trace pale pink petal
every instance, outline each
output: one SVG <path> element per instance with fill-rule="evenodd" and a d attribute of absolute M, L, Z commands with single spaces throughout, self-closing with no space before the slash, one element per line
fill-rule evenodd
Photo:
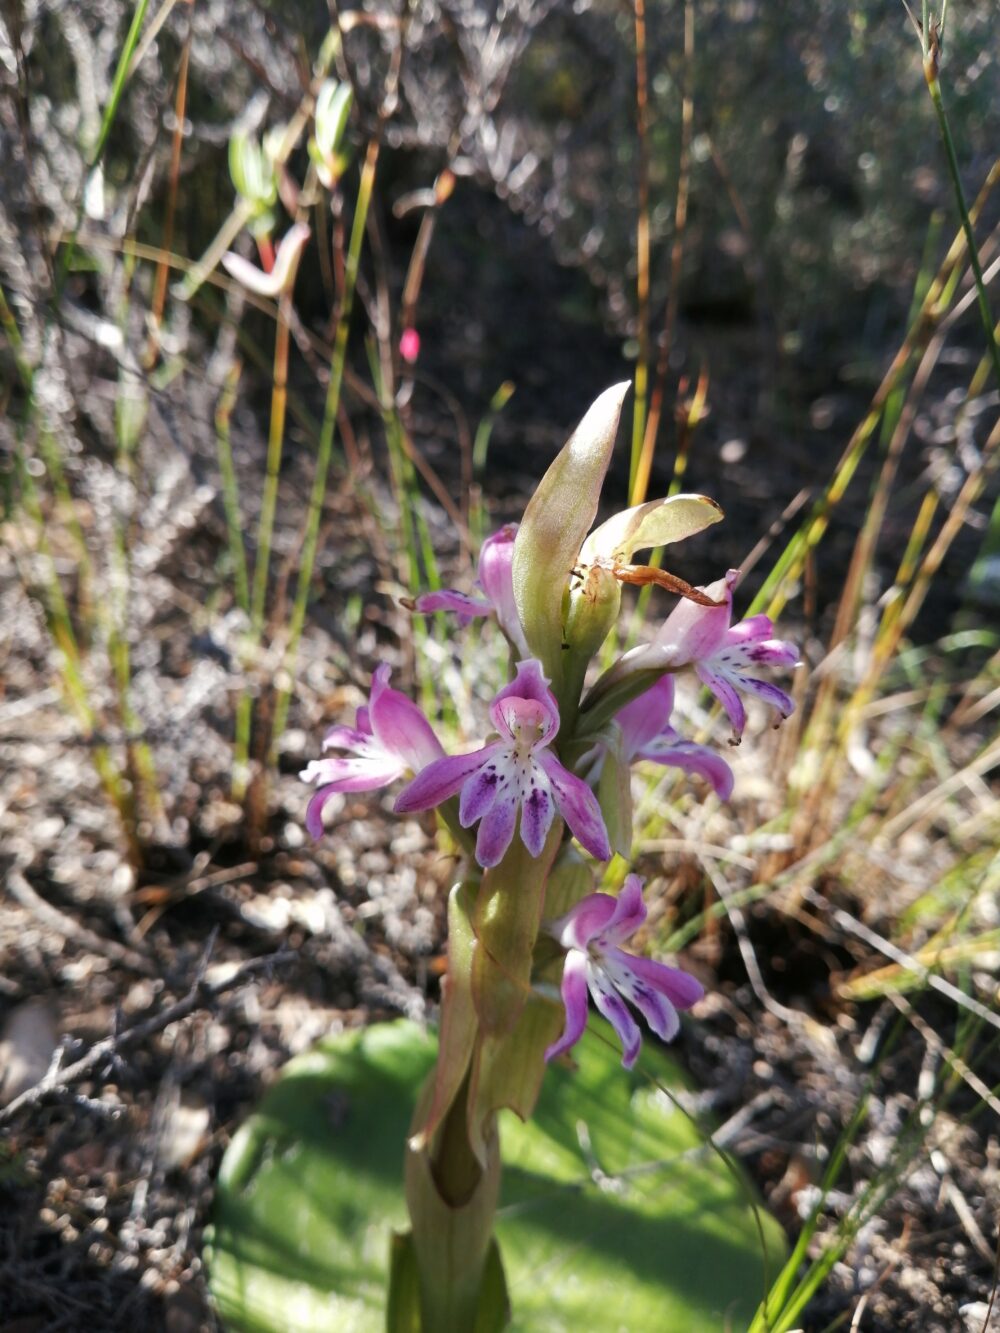
<path fill-rule="evenodd" d="M 334 725 L 325 735 L 323 741 L 323 749 L 342 749 L 361 754 L 365 753 L 374 754 L 381 753 L 382 749 L 372 736 L 371 731 L 342 725 Z"/>
<path fill-rule="evenodd" d="M 476 860 L 485 870 L 499 864 L 513 837 L 517 811 L 517 802 L 512 799 L 499 798 L 480 823 L 476 847 Z"/>
<path fill-rule="evenodd" d="M 733 678 L 739 688 L 757 697 L 763 702 L 776 709 L 782 718 L 790 717 L 796 708 L 793 700 L 787 693 L 771 683 L 742 675 L 734 674 Z"/>
<path fill-rule="evenodd" d="M 482 766 L 501 746 L 499 742 L 494 742 L 470 754 L 458 756 L 444 756 L 422 769 L 400 793 L 393 808 L 399 814 L 429 809 L 436 806 L 456 793 L 470 774 Z"/>
<path fill-rule="evenodd" d="M 369 711 L 370 723 L 375 737 L 388 753 L 399 756 L 412 771 L 418 772 L 443 755 L 443 749 L 422 711 L 405 695 L 389 687 L 389 668 L 384 663 L 375 672 L 372 684 Z"/>
<path fill-rule="evenodd" d="M 517 651 L 525 657 L 529 654 L 519 617 L 514 596 L 512 570 L 513 552 L 517 529 L 517 524 L 508 524 L 484 541 L 480 553 L 478 568 L 478 581 L 496 612 L 498 623 Z"/>
<path fill-rule="evenodd" d="M 680 1023 L 676 1008 L 661 990 L 647 984 L 632 965 L 639 960 L 618 950 L 610 950 L 602 956 L 601 966 L 619 993 L 638 1009 L 654 1033 L 664 1041 L 670 1041 L 678 1034 Z"/>
<path fill-rule="evenodd" d="M 707 664 L 696 665 L 696 673 L 724 707 L 737 738 L 741 736 L 746 724 L 746 712 L 738 694 L 728 677 L 710 669 Z"/>
<path fill-rule="evenodd" d="M 587 784 L 564 768 L 555 756 L 548 750 L 538 751 L 536 759 L 549 779 L 556 804 L 571 831 L 584 848 L 600 861 L 610 860 L 612 853 L 604 820 L 596 796 Z"/>
<path fill-rule="evenodd" d="M 567 949 L 586 952 L 590 942 L 601 934 L 614 914 L 617 899 L 605 893 L 595 892 L 584 897 L 567 913 L 549 926 L 549 932 Z"/>
<path fill-rule="evenodd" d="M 619 953 L 618 957 L 624 959 L 630 971 L 651 989 L 658 991 L 666 997 L 676 1009 L 689 1009 L 704 997 L 704 988 L 697 979 L 684 971 L 643 957 Z M 618 953 L 610 950 L 609 954 Z"/>
<path fill-rule="evenodd" d="M 768 640 L 772 637 L 774 628 L 772 620 L 766 614 L 760 613 L 745 619 L 731 627 L 726 637 L 726 646 L 733 644 L 748 644 L 764 640 Z"/>
<path fill-rule="evenodd" d="M 641 1032 L 634 1018 L 608 978 L 604 976 L 599 968 L 591 966 L 588 973 L 590 992 L 599 1011 L 612 1024 L 623 1046 L 622 1065 L 629 1070 L 634 1065 L 641 1047 Z"/>
<path fill-rule="evenodd" d="M 718 607 L 705 607 L 686 599 L 681 600 L 654 638 L 653 647 L 660 650 L 673 665 L 679 666 L 697 662 L 712 656 L 723 644 L 730 625 L 732 610 L 732 589 L 740 571 L 731 570 L 725 578 L 703 590 L 715 600 L 724 599 L 723 605 Z"/>
<path fill-rule="evenodd" d="M 568 1050 L 579 1040 L 585 1030 L 588 1016 L 587 960 L 584 954 L 572 950 L 566 957 L 561 984 L 561 994 L 565 1012 L 565 1025 L 563 1033 L 557 1041 L 547 1048 L 544 1059 L 548 1061 Z"/>
<path fill-rule="evenodd" d="M 330 785 L 332 790 L 355 792 L 375 790 L 388 785 L 403 774 L 405 766 L 392 756 L 380 752 L 373 755 L 355 755 L 335 756 L 312 761 L 300 774 L 302 780 Z"/>
<path fill-rule="evenodd" d="M 657 738 L 649 745 L 634 756 L 638 760 L 645 760 L 677 768 L 705 779 L 720 799 L 728 800 L 732 793 L 734 782 L 734 775 L 728 763 L 708 747 L 689 741 L 664 735 Z"/>
<path fill-rule="evenodd" d="M 321 839 L 325 831 L 322 817 L 322 811 L 327 801 L 340 789 L 335 785 L 321 787 L 311 798 L 307 806 L 305 822 L 307 830 L 314 839 Z"/>
<path fill-rule="evenodd" d="M 620 710 L 615 719 L 622 731 L 624 752 L 627 757 L 633 756 L 662 731 L 667 724 L 673 708 L 674 696 L 674 685 L 672 676 L 667 672 L 651 688 Z"/>
<path fill-rule="evenodd" d="M 544 704 L 534 699 L 509 696 L 501 699 L 499 694 L 491 707 L 491 717 L 497 730 L 513 746 L 526 739 L 530 742 L 532 749 L 545 744 L 553 733 L 552 715 Z"/>
<path fill-rule="evenodd" d="M 414 611 L 421 614 L 426 614 L 442 611 L 454 612 L 458 617 L 460 625 L 464 626 L 475 618 L 490 615 L 493 610 L 491 603 L 485 599 L 471 596 L 452 589 L 444 589 L 419 595 L 413 602 Z"/>
<path fill-rule="evenodd" d="M 632 936 L 646 920 L 647 912 L 642 895 L 642 879 L 637 875 L 631 874 L 626 877 L 623 887 L 616 899 L 614 912 L 600 936 L 600 944 L 603 949 L 609 945 L 617 945 Z"/>
<path fill-rule="evenodd" d="M 509 700 L 531 701 L 539 706 L 544 716 L 544 735 L 539 739 L 546 742 L 554 738 L 559 728 L 558 706 L 538 661 L 533 658 L 518 663 L 514 680 L 498 692 L 490 708 L 490 716 L 497 730 L 503 732 L 506 726 L 504 705 Z M 543 720 L 538 714 L 540 726 Z"/>

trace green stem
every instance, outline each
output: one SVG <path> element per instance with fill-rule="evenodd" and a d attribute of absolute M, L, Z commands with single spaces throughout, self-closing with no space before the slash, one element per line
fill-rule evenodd
<path fill-rule="evenodd" d="M 305 620 L 309 593 L 318 545 L 319 532 L 345 369 L 350 320 L 364 234 L 373 190 L 379 150 L 378 139 L 370 141 L 362 171 L 345 265 L 343 296 L 332 353 L 330 376 L 319 440 L 315 472 L 310 495 L 303 549 L 292 612 L 288 629 L 288 641 L 283 660 L 272 735 L 272 745 L 276 746 L 284 730 L 292 686 L 292 676 Z"/>
<path fill-rule="evenodd" d="M 273 367 L 271 409 L 266 466 L 266 474 L 258 526 L 257 550 L 250 596 L 250 628 L 243 647 L 251 667 L 263 638 L 272 541 L 277 503 L 287 404 L 287 383 L 289 339 L 290 292 L 283 292 L 279 298 Z M 249 779 L 249 756 L 253 710 L 252 695 L 245 691 L 238 700 L 234 754 L 234 796 L 241 801 L 245 796 Z"/>
<path fill-rule="evenodd" d="M 977 300 L 998 387 L 1000 389 L 1000 354 L 995 335 L 995 325 L 988 298 L 973 227 L 965 197 L 954 143 L 944 105 L 937 69 L 937 49 L 932 45 L 924 56 L 924 73 L 937 117 L 947 159 L 954 192 L 969 251 L 969 257 L 977 292 Z"/>
<path fill-rule="evenodd" d="M 638 354 L 635 373 L 635 388 L 629 482 L 629 504 L 638 503 L 636 485 L 645 434 L 650 356 L 649 337 L 650 225 L 649 206 L 649 132 L 645 0 L 634 0 L 636 84 L 637 138 L 639 162 L 639 193 L 636 235 L 637 283 L 637 324 Z"/>

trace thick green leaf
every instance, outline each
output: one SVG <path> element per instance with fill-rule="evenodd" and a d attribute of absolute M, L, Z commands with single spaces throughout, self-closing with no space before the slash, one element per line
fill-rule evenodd
<path fill-rule="evenodd" d="M 766 1285 L 761 1241 L 746 1182 L 725 1165 L 661 1088 L 679 1087 L 683 1080 L 669 1056 L 648 1042 L 637 1070 L 627 1074 L 603 1024 L 574 1049 L 579 1066 L 559 1065 L 549 1070 L 533 1120 L 524 1126 L 510 1113 L 501 1115 L 504 1173 L 497 1232 L 513 1314 L 511 1327 L 524 1333 L 611 1333 L 620 1329 L 715 1333 L 747 1326 Z M 226 1328 L 234 1333 L 382 1333 L 392 1230 L 405 1228 L 401 1153 L 413 1102 L 434 1058 L 434 1041 L 414 1025 L 403 1021 L 338 1036 L 291 1062 L 258 1111 L 235 1136 L 220 1173 L 209 1259 L 212 1287 Z M 785 1258 L 784 1240 L 775 1222 L 758 1210 L 772 1276 Z"/>

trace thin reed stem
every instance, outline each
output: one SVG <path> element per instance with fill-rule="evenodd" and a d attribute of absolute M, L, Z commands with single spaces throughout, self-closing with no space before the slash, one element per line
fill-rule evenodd
<path fill-rule="evenodd" d="M 630 504 L 636 503 L 638 472 L 645 431 L 650 357 L 649 304 L 650 276 L 650 219 L 649 188 L 650 166 L 648 84 L 645 0 L 634 0 L 637 140 L 638 162 L 638 211 L 636 227 L 637 295 L 637 332 L 638 352 L 635 373 L 632 438 L 629 485 Z"/>
<path fill-rule="evenodd" d="M 330 375 L 319 439 L 313 484 L 310 492 L 301 560 L 282 667 L 272 733 L 272 746 L 276 746 L 284 730 L 290 698 L 296 656 L 304 626 L 318 544 L 320 526 L 339 409 L 345 366 L 350 322 L 361 252 L 374 185 L 380 145 L 377 137 L 369 142 L 361 175 L 344 271 L 344 287 L 331 360 Z"/>
<path fill-rule="evenodd" d="M 670 356 L 678 313 L 691 177 L 691 143 L 694 117 L 695 21 L 694 0 L 685 0 L 684 21 L 684 87 L 682 101 L 681 136 L 673 238 L 671 248 L 669 284 L 663 331 L 658 350 L 656 369 L 648 416 L 645 425 L 641 454 L 631 495 L 631 503 L 641 503 L 647 497 L 653 458 L 662 414 Z M 682 430 L 679 435 L 671 494 L 679 489 L 687 458 L 686 448 L 691 433 Z"/>

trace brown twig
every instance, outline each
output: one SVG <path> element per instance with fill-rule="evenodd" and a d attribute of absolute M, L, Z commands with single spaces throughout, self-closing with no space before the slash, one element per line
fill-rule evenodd
<path fill-rule="evenodd" d="M 159 970 L 154 961 L 133 949 L 95 933 L 41 897 L 30 884 L 18 866 L 11 866 L 7 871 L 5 883 L 6 891 L 41 922 L 86 949 L 145 976 L 159 975 Z"/>
<path fill-rule="evenodd" d="M 282 950 L 244 963 L 232 976 L 211 984 L 204 982 L 204 972 L 210 950 L 206 949 L 187 994 L 163 1010 L 95 1043 L 82 1057 L 69 1066 L 61 1069 L 56 1065 L 37 1083 L 23 1092 L 0 1110 L 0 1128 L 11 1121 L 20 1111 L 36 1107 L 49 1096 L 65 1094 L 71 1085 L 87 1078 L 111 1058 L 138 1045 L 199 1009 L 208 1008 L 220 995 L 241 985 L 255 975 L 287 963 L 299 956 L 295 950 Z"/>

